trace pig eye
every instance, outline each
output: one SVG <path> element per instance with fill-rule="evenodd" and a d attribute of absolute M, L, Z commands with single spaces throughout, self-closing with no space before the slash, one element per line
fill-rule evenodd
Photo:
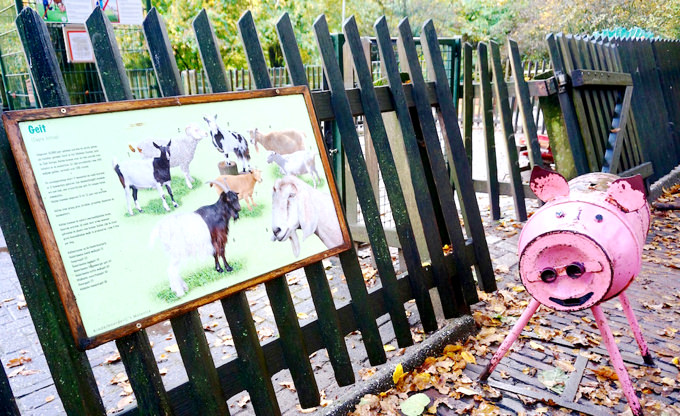
<path fill-rule="evenodd" d="M 548 267 L 542 270 L 540 276 L 542 281 L 546 283 L 549 283 L 554 282 L 557 276 L 557 271 L 553 268 Z"/>
<path fill-rule="evenodd" d="M 585 271 L 584 269 L 584 265 L 582 263 L 576 262 L 571 264 L 566 267 L 566 274 L 572 278 L 578 278 L 582 276 Z"/>

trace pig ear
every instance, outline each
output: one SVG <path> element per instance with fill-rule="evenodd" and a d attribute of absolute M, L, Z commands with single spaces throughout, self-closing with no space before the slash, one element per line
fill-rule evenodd
<path fill-rule="evenodd" d="M 646 205 L 646 189 L 642 178 L 639 174 L 634 176 L 619 179 L 611 183 L 607 191 L 607 201 L 618 207 L 625 212 L 635 211 Z"/>
<path fill-rule="evenodd" d="M 561 174 L 535 165 L 531 173 L 530 184 L 530 188 L 539 199 L 545 202 L 547 202 L 558 197 L 567 196 L 569 195 L 569 186 L 565 178 Z"/>

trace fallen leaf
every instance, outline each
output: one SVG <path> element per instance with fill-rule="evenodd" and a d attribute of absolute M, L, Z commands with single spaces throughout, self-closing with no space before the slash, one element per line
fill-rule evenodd
<path fill-rule="evenodd" d="M 25 363 L 30 362 L 33 360 L 29 357 L 27 357 L 22 355 L 22 356 L 8 360 L 7 364 L 5 365 L 9 368 L 11 368 L 23 365 Z"/>
<path fill-rule="evenodd" d="M 284 387 L 288 390 L 292 392 L 296 392 L 296 389 L 293 382 L 291 381 L 283 381 L 278 384 Z"/>
<path fill-rule="evenodd" d="M 45 398 L 45 403 L 47 403 L 52 402 L 55 398 L 55 396 L 54 395 L 50 395 Z"/>
<path fill-rule="evenodd" d="M 110 380 L 110 384 L 117 384 L 128 381 L 128 378 L 126 374 L 122 372 L 117 374 Z"/>
<path fill-rule="evenodd" d="M 393 373 L 392 379 L 393 379 L 394 384 L 398 384 L 399 381 L 404 377 L 404 373 L 402 364 L 400 362 L 396 367 Z"/>
<path fill-rule="evenodd" d="M 303 312 L 298 312 L 297 315 L 298 319 L 303 319 L 301 320 L 308 319 L 309 315 Z"/>
<path fill-rule="evenodd" d="M 590 370 L 600 378 L 602 378 L 606 380 L 618 380 L 618 376 L 613 368 L 608 366 L 601 366 L 595 369 Z"/>
<path fill-rule="evenodd" d="M 538 378 L 540 382 L 544 385 L 550 390 L 556 393 L 561 394 L 563 393 L 566 386 L 566 382 L 568 378 L 566 374 L 561 368 L 555 368 L 551 370 L 545 370 L 540 372 Z"/>
<path fill-rule="evenodd" d="M 470 352 L 466 351 L 462 351 L 461 353 L 461 357 L 469 364 L 476 364 L 476 360 L 475 358 Z"/>
<path fill-rule="evenodd" d="M 30 369 L 32 370 L 23 370 L 19 372 L 19 375 L 26 376 L 40 373 L 40 371 L 38 370 L 34 370 Z"/>
<path fill-rule="evenodd" d="M 111 364 L 120 361 L 121 359 L 120 355 L 118 351 L 116 351 L 115 353 L 106 358 L 105 363 L 106 364 Z"/>
<path fill-rule="evenodd" d="M 426 407 L 430 404 L 430 398 L 426 395 L 422 393 L 418 393 L 411 396 L 400 404 L 400 410 L 407 416 L 420 416 L 423 412 Z"/>
<path fill-rule="evenodd" d="M 390 344 L 386 344 L 385 346 L 384 344 L 384 350 L 387 352 L 395 351 L 396 349 L 396 347 L 395 347 Z"/>
<path fill-rule="evenodd" d="M 171 353 L 175 353 L 179 351 L 178 343 L 177 345 L 176 343 L 164 348 L 165 351 Z"/>
<path fill-rule="evenodd" d="M 458 387 L 457 389 L 456 387 L 456 392 L 460 393 L 467 396 L 472 396 L 479 395 L 480 393 L 476 391 L 466 387 Z"/>
<path fill-rule="evenodd" d="M 121 409 L 132 403 L 135 399 L 136 398 L 132 395 L 131 395 L 123 397 L 121 400 L 118 401 L 117 406 L 118 409 Z"/>
<path fill-rule="evenodd" d="M 16 376 L 22 371 L 23 371 L 25 367 L 24 366 L 20 366 L 22 367 L 19 367 L 14 370 L 7 375 L 8 378 L 12 378 Z"/>
<path fill-rule="evenodd" d="M 159 369 L 159 374 L 162 376 L 166 375 L 168 373 L 168 369 L 166 367 L 162 367 L 164 368 Z"/>
<path fill-rule="evenodd" d="M 248 396 L 247 394 L 243 396 L 238 400 L 237 404 L 240 408 L 244 408 L 250 400 L 249 394 Z"/>
<path fill-rule="evenodd" d="M 534 341 L 530 341 L 529 344 L 532 349 L 539 351 L 545 351 L 545 348 L 541 345 L 538 343 Z"/>
<path fill-rule="evenodd" d="M 295 409 L 300 413 L 307 414 L 316 412 L 317 408 L 318 407 L 315 407 L 304 409 L 298 404 L 296 404 Z"/>
<path fill-rule="evenodd" d="M 564 360 L 556 360 L 552 363 L 556 366 L 566 372 L 571 372 L 575 371 L 575 368 L 570 361 Z"/>

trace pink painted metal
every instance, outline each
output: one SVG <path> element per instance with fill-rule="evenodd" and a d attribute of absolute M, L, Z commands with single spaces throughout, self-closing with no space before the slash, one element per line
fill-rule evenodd
<path fill-rule="evenodd" d="M 640 178 L 622 178 L 606 173 L 591 173 L 576 178 L 568 183 L 560 174 L 543 170 L 532 176 L 531 186 L 536 195 L 547 203 L 526 222 L 519 239 L 520 276 L 528 292 L 541 303 L 556 310 L 573 311 L 587 308 L 616 296 L 622 292 L 639 272 L 641 265 L 641 253 L 649 227 L 650 215 Z"/>
<path fill-rule="evenodd" d="M 598 304 L 590 308 L 595 318 L 598 327 L 602 336 L 602 339 L 610 356 L 610 360 L 615 370 L 624 393 L 633 414 L 636 415 L 642 415 L 642 409 L 626 368 L 610 328 L 608 324 L 604 313 Z"/>
<path fill-rule="evenodd" d="M 619 299 L 621 303 L 624 313 L 625 314 L 640 350 L 642 358 L 646 364 L 650 365 L 654 364 L 651 354 L 642 334 L 641 330 L 626 294 L 624 292 L 619 295 Z"/>
<path fill-rule="evenodd" d="M 489 363 L 480 376 L 480 380 L 485 381 L 508 351 L 516 339 L 518 338 L 522 331 L 538 308 L 541 304 L 535 299 L 531 299 L 529 304 L 513 327 L 508 335 L 492 358 Z"/>
<path fill-rule="evenodd" d="M 592 173 L 580 176 L 568 182 L 559 174 L 536 166 L 532 172 L 530 187 L 537 197 L 546 203 L 526 223 L 519 238 L 519 264 L 520 278 L 533 299 L 480 376 L 480 380 L 486 380 L 520 334 L 540 304 L 562 311 L 572 311 L 591 308 L 632 412 L 636 416 L 642 415 L 642 409 L 604 314 L 599 304 L 618 295 L 624 311 L 646 364 L 653 364 L 650 353 L 632 309 L 624 291 L 640 271 L 642 249 L 650 226 L 650 212 L 646 200 L 642 177 L 622 178 L 606 173 Z"/>

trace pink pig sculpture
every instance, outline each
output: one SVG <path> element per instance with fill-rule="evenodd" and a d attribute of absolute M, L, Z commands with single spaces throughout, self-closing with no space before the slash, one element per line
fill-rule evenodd
<path fill-rule="evenodd" d="M 624 179 L 608 173 L 592 173 L 580 176 L 568 182 L 560 174 L 536 166 L 531 173 L 530 187 L 537 197 L 545 203 L 525 224 L 519 238 L 519 270 L 522 283 L 533 298 L 481 375 L 480 380 L 486 380 L 517 338 L 541 304 L 559 311 L 574 311 L 590 308 L 593 314 L 633 415 L 642 415 L 642 409 L 604 313 L 598 304 L 618 296 L 645 363 L 652 365 L 653 361 L 630 304 L 624 291 L 640 271 L 642 249 L 650 226 L 650 211 L 646 200 L 643 179 L 638 175 Z"/>

